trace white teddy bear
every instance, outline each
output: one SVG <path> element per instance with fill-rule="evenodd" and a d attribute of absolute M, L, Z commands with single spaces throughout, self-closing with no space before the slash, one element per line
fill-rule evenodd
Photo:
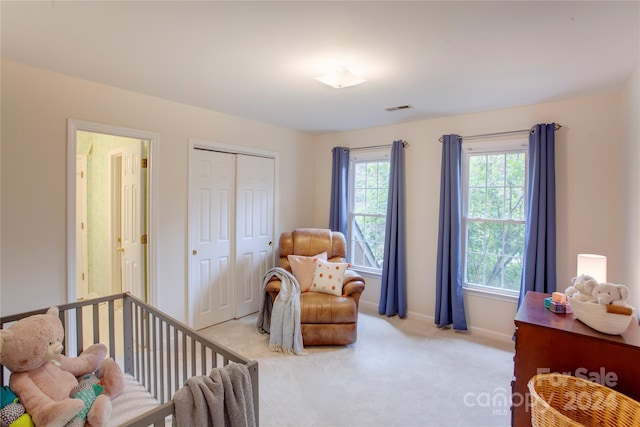
<path fill-rule="evenodd" d="M 598 285 L 597 281 L 592 277 L 584 274 L 571 279 L 572 285 L 566 289 L 565 293 L 568 298 L 583 302 L 595 302 L 596 298 L 593 294 L 594 290 Z"/>

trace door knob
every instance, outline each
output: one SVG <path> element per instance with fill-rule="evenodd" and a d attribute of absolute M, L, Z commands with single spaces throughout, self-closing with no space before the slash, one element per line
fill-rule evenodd
<path fill-rule="evenodd" d="M 192 253 L 194 256 L 197 255 L 197 250 L 194 249 L 192 252 Z"/>
<path fill-rule="evenodd" d="M 116 251 L 117 250 L 119 252 L 124 253 L 125 250 L 124 247 L 117 247 Z"/>

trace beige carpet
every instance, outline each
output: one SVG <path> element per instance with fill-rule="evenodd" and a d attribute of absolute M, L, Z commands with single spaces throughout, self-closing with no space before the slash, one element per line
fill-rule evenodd
<path fill-rule="evenodd" d="M 510 383 L 513 373 L 513 346 L 479 339 L 471 335 L 440 329 L 430 325 L 424 326 L 425 331 L 408 331 L 405 322 L 395 318 L 391 319 L 360 313 L 357 343 L 344 347 L 307 347 L 304 356 L 288 355 L 267 351 L 268 336 L 255 333 L 256 315 L 224 323 L 201 331 L 206 336 L 245 356 L 259 361 L 260 379 L 260 423 L 261 427 L 352 426 L 415 426 L 434 427 L 457 426 L 510 426 Z"/>

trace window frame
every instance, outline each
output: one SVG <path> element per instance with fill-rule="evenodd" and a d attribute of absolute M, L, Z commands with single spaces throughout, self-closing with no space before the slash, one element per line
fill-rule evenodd
<path fill-rule="evenodd" d="M 508 223 L 523 223 L 526 229 L 527 196 L 529 189 L 529 168 L 528 137 L 523 137 L 505 140 L 495 140 L 480 142 L 467 142 L 462 144 L 461 195 L 461 234 L 462 276 L 463 289 L 470 293 L 510 300 L 518 299 L 519 291 L 500 288 L 484 285 L 480 285 L 466 282 L 467 254 L 467 225 L 469 221 L 468 215 L 469 189 L 469 157 L 475 154 L 494 154 L 525 153 L 524 161 L 525 165 L 524 176 L 525 183 L 524 188 L 524 207 L 525 217 L 524 221 L 514 220 L 489 220 L 493 222 Z"/>
<path fill-rule="evenodd" d="M 383 161 L 390 162 L 390 156 L 391 152 L 390 148 L 376 148 L 359 151 L 354 154 L 352 150 L 349 160 L 348 191 L 348 235 L 346 236 L 347 244 L 347 255 L 353 269 L 360 272 L 375 276 L 381 276 L 382 268 L 378 269 L 370 267 L 358 265 L 353 262 L 353 233 L 352 226 L 355 214 L 354 210 L 355 206 L 355 166 L 357 163 L 378 162 Z M 379 217 L 383 215 L 379 215 L 370 214 Z M 384 216 L 386 221 L 386 209 Z"/>

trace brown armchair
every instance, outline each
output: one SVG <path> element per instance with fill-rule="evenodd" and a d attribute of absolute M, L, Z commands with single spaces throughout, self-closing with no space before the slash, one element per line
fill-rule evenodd
<path fill-rule="evenodd" d="M 338 296 L 316 292 L 303 292 L 300 298 L 301 316 L 301 329 L 304 345 L 310 346 L 317 345 L 347 345 L 355 342 L 357 338 L 357 325 L 359 298 L 365 287 L 364 279 L 355 271 L 347 269 L 344 277 L 342 296 Z M 279 266 L 291 272 L 291 267 L 287 255 L 314 256 L 323 252 L 327 252 L 327 260 L 333 262 L 346 262 L 346 244 L 344 234 L 326 229 L 304 228 L 281 234 L 279 246 Z M 265 287 L 270 296 L 273 303 L 280 290 L 281 282 L 274 277 Z"/>

